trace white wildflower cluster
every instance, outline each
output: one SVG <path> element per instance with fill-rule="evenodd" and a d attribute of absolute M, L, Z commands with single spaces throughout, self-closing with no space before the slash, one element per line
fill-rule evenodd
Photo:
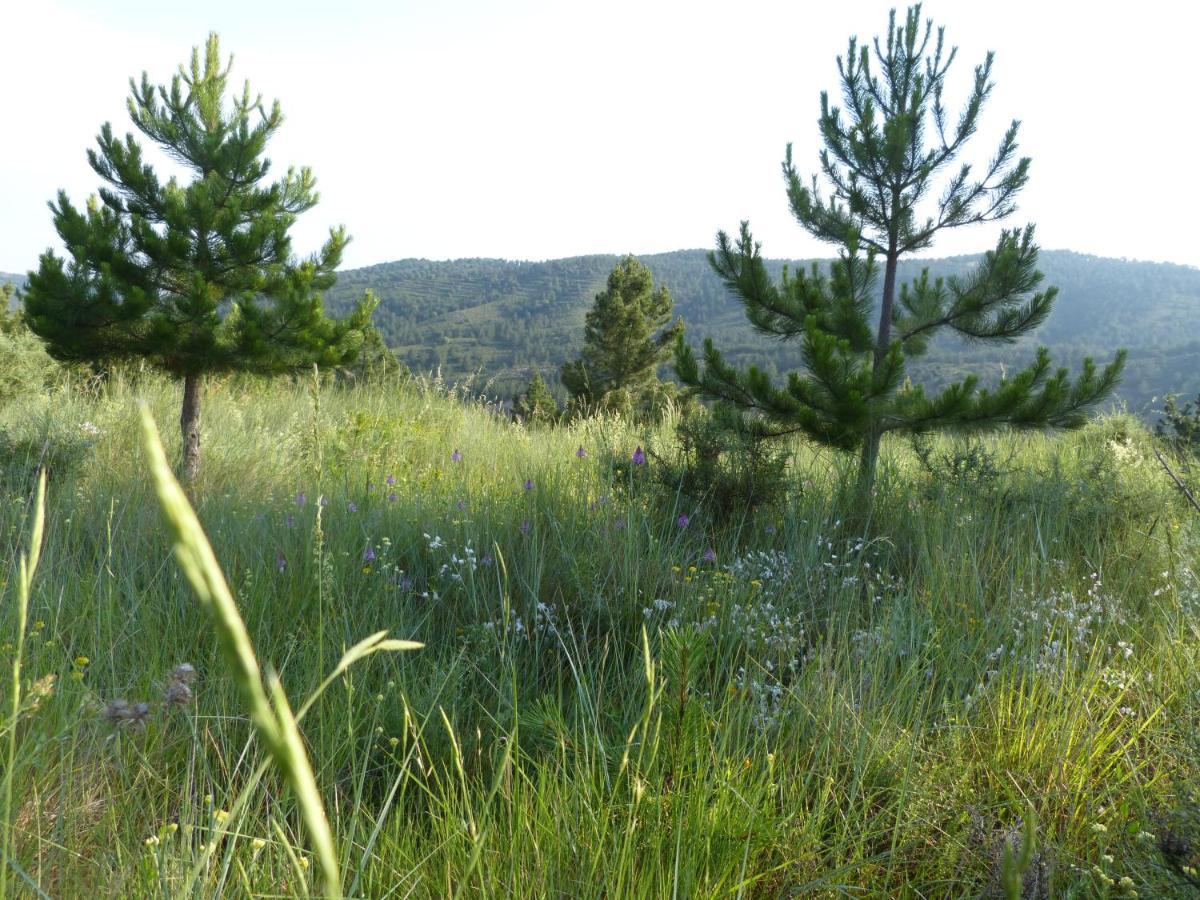
<path fill-rule="evenodd" d="M 749 675 L 746 666 L 739 667 L 735 682 L 736 689 L 753 706 L 752 720 L 756 727 L 765 730 L 777 726 L 787 695 L 785 685 L 794 679 L 804 662 L 806 651 L 806 634 L 801 615 L 780 609 L 766 597 L 744 603 L 733 602 L 727 612 L 726 633 L 736 636 L 751 664 Z M 716 627 L 715 616 L 699 624 L 702 629 Z"/>
<path fill-rule="evenodd" d="M 539 601 L 535 608 L 532 622 L 527 625 L 524 619 L 514 612 L 506 616 L 500 616 L 493 620 L 485 622 L 471 630 L 477 636 L 501 636 L 507 638 L 522 638 L 530 640 L 536 637 L 553 637 L 559 634 L 558 614 L 555 605 Z"/>
<path fill-rule="evenodd" d="M 440 577 L 449 577 L 451 581 L 462 583 L 465 575 L 476 571 L 479 565 L 476 553 L 470 540 L 468 541 L 461 552 L 461 556 L 458 552 L 451 552 L 449 559 L 440 568 L 438 573 Z"/>
<path fill-rule="evenodd" d="M 657 619 L 668 613 L 676 607 L 675 602 L 661 598 L 656 598 L 649 607 L 644 607 L 642 611 L 644 618 L 648 620 Z M 672 615 L 665 623 L 666 627 L 673 628 L 677 628 L 681 623 L 677 616 Z"/>
<path fill-rule="evenodd" d="M 1194 621 L 1200 616 L 1200 577 L 1194 569 L 1184 567 L 1177 572 L 1177 583 L 1175 587 L 1182 612 L 1186 615 L 1189 620 Z M 1172 589 L 1169 572 L 1162 572 L 1163 585 L 1154 592 L 1155 596 Z"/>
<path fill-rule="evenodd" d="M 1013 605 L 1017 611 L 1011 643 L 1000 644 L 986 655 L 987 668 L 983 678 L 966 699 L 968 709 L 989 686 L 1003 660 L 1008 659 L 1043 676 L 1064 676 L 1070 665 L 1085 665 L 1094 658 L 1097 642 L 1103 633 L 1114 627 L 1125 626 L 1126 619 L 1118 601 L 1105 593 L 1100 573 L 1092 573 L 1084 597 L 1068 590 L 1054 590 L 1041 597 L 1034 597 L 1019 591 Z M 1135 648 L 1127 640 L 1118 640 L 1115 645 L 1102 648 L 1110 663 L 1101 670 L 1101 682 L 1118 692 L 1124 692 L 1138 679 L 1125 665 L 1135 656 Z M 1133 715 L 1130 707 L 1123 707 L 1122 715 Z M 1142 679 L 1149 680 L 1152 676 L 1147 672 Z"/>
<path fill-rule="evenodd" d="M 1140 450 L 1128 436 L 1120 440 L 1111 439 L 1107 442 L 1109 450 L 1118 465 L 1127 468 L 1139 468 L 1146 461 Z"/>
<path fill-rule="evenodd" d="M 736 689 L 751 703 L 752 713 L 751 720 L 753 725 L 761 731 L 773 730 L 779 723 L 784 710 L 786 695 L 784 685 L 769 672 L 760 673 L 760 677 L 754 678 L 748 677 L 745 667 L 739 667 L 735 681 Z"/>
<path fill-rule="evenodd" d="M 80 431 L 87 437 L 92 438 L 98 438 L 101 434 L 101 429 L 90 421 L 83 421 L 79 427 Z"/>
<path fill-rule="evenodd" d="M 793 573 L 793 565 L 788 555 L 778 550 L 762 550 L 750 552 L 738 557 L 725 568 L 736 579 L 749 582 L 756 581 L 764 584 L 779 585 L 791 581 Z"/>
<path fill-rule="evenodd" d="M 857 630 L 852 633 L 850 638 L 853 655 L 861 661 L 872 655 L 873 651 L 879 648 L 884 643 L 884 636 L 881 629 L 877 626 L 869 630 Z"/>

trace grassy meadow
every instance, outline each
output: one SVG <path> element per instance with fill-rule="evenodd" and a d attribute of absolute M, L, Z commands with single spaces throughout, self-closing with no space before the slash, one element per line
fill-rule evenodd
<path fill-rule="evenodd" d="M 855 460 L 796 444 L 788 496 L 741 521 L 719 522 L 654 476 L 674 432 L 597 418 L 554 430 L 527 430 L 434 383 L 341 387 L 234 380 L 209 383 L 204 412 L 204 470 L 192 494 L 263 665 L 279 672 L 294 709 L 319 686 L 347 648 L 376 631 L 424 643 L 423 650 L 367 657 L 334 680 L 300 723 L 336 840 L 347 897 L 1004 897 L 1007 853 L 1010 897 L 1196 897 L 1200 829 L 1200 525 L 1154 461 L 1152 436 L 1132 417 L 1103 417 L 1076 434 L 931 440 L 922 460 L 906 442 L 887 445 L 870 520 L 847 514 Z M 38 463 L 49 471 L 44 550 L 31 597 L 20 674 L 24 697 L 17 722 L 0 706 L 0 759 L 13 736 L 10 896 L 238 897 L 321 896 L 322 885 L 293 795 L 263 755 L 210 623 L 174 562 L 141 447 L 138 400 L 148 401 L 173 459 L 178 455 L 179 387 L 154 378 L 19 400 L 0 410 L 0 516 L 6 581 L 0 612 L 0 681 L 6 699 L 17 648 L 16 560 L 27 545 Z M 632 464 L 637 446 L 652 450 L 646 465 Z"/>

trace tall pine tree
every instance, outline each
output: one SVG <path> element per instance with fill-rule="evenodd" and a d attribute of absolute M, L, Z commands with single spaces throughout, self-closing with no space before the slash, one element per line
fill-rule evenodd
<path fill-rule="evenodd" d="M 593 305 L 586 315 L 584 347 L 580 358 L 562 366 L 561 379 L 576 408 L 637 406 L 647 392 L 654 393 L 658 368 L 671 355 L 673 343 L 683 335 L 683 321 L 672 322 L 673 301 L 665 285 L 654 289 L 652 272 L 631 254 L 621 259 L 609 275 L 605 290 L 596 295 Z"/>
<path fill-rule="evenodd" d="M 144 72 L 140 84 L 132 79 L 127 109 L 136 129 L 184 169 L 191 180 L 161 179 L 144 157 L 142 147 L 131 133 L 118 140 L 107 122 L 100 130 L 97 149 L 87 151 L 90 165 L 105 184 L 81 211 L 61 191 L 50 209 L 69 258 L 45 252 L 25 291 L 26 319 L 54 356 L 68 361 L 140 357 L 182 380 L 183 471 L 190 480 L 199 471 L 201 386 L 205 374 L 233 370 L 279 373 L 313 364 L 338 365 L 354 358 L 369 322 L 373 301 L 368 296 L 349 317 L 337 322 L 324 315 L 320 292 L 331 286 L 348 238 L 343 228 L 333 229 L 319 253 L 300 261 L 293 254 L 288 231 L 299 215 L 317 204 L 315 180 L 309 168 L 289 169 L 279 180 L 267 181 L 271 163 L 263 155 L 267 143 L 284 122 L 278 101 L 267 107 L 246 83 L 240 93 L 225 98 L 232 58 L 224 67 L 215 33 L 167 85 L 153 86 Z"/>
<path fill-rule="evenodd" d="M 735 241 L 721 231 L 710 264 L 742 304 L 754 329 L 782 340 L 799 339 L 804 368 L 778 387 L 757 367 L 738 372 L 706 341 L 702 368 L 682 340 L 677 344 L 676 367 L 680 378 L 706 396 L 755 419 L 760 429 L 777 434 L 799 432 L 825 445 L 861 452 L 860 480 L 865 488 L 873 482 L 881 438 L 884 433 L 955 429 L 1075 427 L 1116 386 L 1123 366 L 1124 352 L 1100 372 L 1089 358 L 1073 382 L 1065 369 L 1053 370 L 1044 348 L 1029 367 L 987 391 L 972 375 L 932 396 L 906 382 L 906 361 L 923 353 L 933 335 L 946 328 L 971 341 L 1011 342 L 1037 327 L 1050 312 L 1056 288 L 1042 288 L 1032 226 L 1003 232 L 996 247 L 965 277 L 930 280 L 926 274 L 897 292 L 896 275 L 899 258 L 930 247 L 940 231 L 1009 217 L 1028 178 L 1029 158 L 1016 158 L 1018 122 L 1012 122 L 990 162 L 979 172 L 957 159 L 976 130 L 979 114 L 991 91 L 992 53 L 975 70 L 971 94 L 953 121 L 942 103 L 945 80 L 956 50 L 945 51 L 942 29 L 921 21 L 919 4 L 909 8 L 902 26 L 891 12 L 886 40 L 861 49 L 853 37 L 838 64 L 845 112 L 821 94 L 820 132 L 825 146 L 818 160 L 830 194 L 822 197 L 815 177 L 806 185 L 793 164 L 790 144 L 782 167 L 792 213 L 806 231 L 841 248 L 827 279 L 814 264 L 810 274 L 785 272 L 781 284 L 772 282 L 746 221 Z M 879 262 L 883 267 L 882 303 L 877 303 Z M 938 177 L 955 165 L 939 188 Z"/>

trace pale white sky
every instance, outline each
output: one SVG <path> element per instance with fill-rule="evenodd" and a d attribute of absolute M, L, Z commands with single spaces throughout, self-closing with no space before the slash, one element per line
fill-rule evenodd
<path fill-rule="evenodd" d="M 197 4 L 162 0 L 29 0 L 5 4 L 0 27 L 0 271 L 26 271 L 46 247 L 58 245 L 45 204 L 61 186 L 79 203 L 98 186 L 84 156 L 103 120 L 125 133 L 127 78 L 144 70 L 161 83 L 213 29 L 236 58 L 234 76 L 282 103 L 287 121 L 268 152 L 277 167 L 311 165 L 323 199 L 296 227 L 296 250 L 311 253 L 332 224 L 345 223 L 354 238 L 343 262 L 350 268 L 404 257 L 541 259 L 589 253 L 652 252 L 712 245 L 714 232 L 748 218 L 769 257 L 830 256 L 834 249 L 808 239 L 788 214 L 779 167 L 788 140 L 803 171 L 815 170 L 819 91 L 837 92 L 835 59 L 852 33 L 866 39 L 885 32 L 889 3 L 740 0 L 723 2 L 451 0 L 417 2 L 209 0 Z M 995 90 L 968 158 L 984 164 L 1011 118 L 1022 119 L 1022 151 L 1033 157 L 1032 180 L 1010 225 L 1037 222 L 1042 247 L 1200 265 L 1196 210 L 1200 208 L 1200 122 L 1194 39 L 1200 16 L 1191 2 L 1085 3 L 1025 0 L 989 3 L 936 0 L 923 6 L 961 51 L 949 81 L 952 101 L 965 94 L 974 65 L 993 48 Z M 931 256 L 977 251 L 995 242 L 995 228 L 977 227 L 941 239 Z"/>

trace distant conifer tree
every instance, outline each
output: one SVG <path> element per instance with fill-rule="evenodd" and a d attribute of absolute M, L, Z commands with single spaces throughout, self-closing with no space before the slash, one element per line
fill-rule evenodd
<path fill-rule="evenodd" d="M 596 295 L 593 305 L 586 315 L 584 347 L 580 358 L 563 366 L 561 379 L 576 408 L 610 407 L 617 397 L 621 406 L 638 405 L 638 396 L 647 390 L 656 395 L 658 366 L 670 357 L 672 345 L 683 335 L 683 321 L 671 322 L 674 301 L 665 285 L 654 289 L 651 271 L 633 256 L 625 256 L 610 273 L 605 291 Z"/>
<path fill-rule="evenodd" d="M 197 49 L 168 86 L 152 86 L 146 74 L 132 84 L 127 107 L 136 128 L 190 175 L 190 180 L 160 179 L 132 134 L 119 141 L 106 122 L 88 162 L 105 183 L 81 211 L 61 191 L 51 207 L 57 231 L 68 251 L 66 261 L 48 250 L 30 276 L 25 298 L 26 319 L 54 356 L 68 361 L 140 357 L 182 380 L 183 472 L 194 479 L 200 466 L 200 407 L 202 379 L 206 373 L 237 370 L 276 374 L 313 364 L 337 365 L 354 358 L 370 320 L 371 302 L 365 299 L 345 320 L 333 320 L 324 315 L 320 292 L 332 285 L 348 236 L 337 227 L 316 256 L 300 261 L 293 254 L 288 232 L 298 215 L 316 205 L 315 179 L 309 169 L 289 169 L 280 180 L 266 181 L 270 165 L 262 152 L 284 121 L 278 102 L 268 107 L 246 86 L 226 101 L 225 95 L 232 58 L 224 68 L 216 34 L 209 37 L 202 57 Z"/>
<path fill-rule="evenodd" d="M 736 241 L 720 231 L 710 264 L 742 304 L 754 329 L 782 340 L 798 339 L 804 368 L 778 387 L 756 366 L 740 372 L 726 363 L 710 341 L 705 342 L 703 370 L 689 347 L 679 340 L 675 362 L 680 379 L 707 397 L 756 417 L 763 431 L 804 434 L 822 444 L 861 452 L 860 480 L 866 488 L 872 484 L 883 433 L 957 429 L 1074 427 L 1117 385 L 1124 361 L 1123 351 L 1100 373 L 1089 358 L 1074 383 L 1065 369 L 1053 370 L 1046 350 L 1040 348 L 1032 365 L 985 391 L 972 375 L 932 396 L 906 382 L 905 362 L 923 353 L 934 334 L 946 328 L 972 341 L 1012 342 L 1038 326 L 1049 313 L 1057 289 L 1042 287 L 1032 226 L 1006 232 L 975 269 L 964 277 L 931 280 L 925 275 L 896 291 L 897 262 L 902 256 L 928 248 L 941 231 L 1005 218 L 1015 210 L 1015 198 L 1028 179 L 1029 158 L 1016 159 L 1018 122 L 1012 122 L 991 161 L 978 174 L 965 162 L 935 191 L 935 177 L 954 162 L 976 129 L 979 113 L 991 90 L 992 53 L 975 70 L 972 92 L 958 118 L 951 120 L 943 103 L 943 87 L 956 50 L 945 52 L 942 29 L 920 21 L 920 5 L 915 5 L 899 28 L 892 10 L 885 42 L 859 48 L 854 37 L 838 66 L 846 111 L 831 106 L 826 92 L 821 94 L 820 130 L 825 146 L 818 161 L 831 193 L 822 198 L 815 176 L 807 186 L 794 168 L 789 144 L 783 168 L 791 210 L 804 230 L 841 248 L 828 279 L 815 266 L 773 283 L 745 221 Z M 875 303 L 879 257 L 883 262 L 882 304 Z"/>
<path fill-rule="evenodd" d="M 548 424 L 557 421 L 560 411 L 557 403 L 540 373 L 535 371 L 534 375 L 526 389 L 514 402 L 513 412 L 522 421 L 528 424 Z"/>

